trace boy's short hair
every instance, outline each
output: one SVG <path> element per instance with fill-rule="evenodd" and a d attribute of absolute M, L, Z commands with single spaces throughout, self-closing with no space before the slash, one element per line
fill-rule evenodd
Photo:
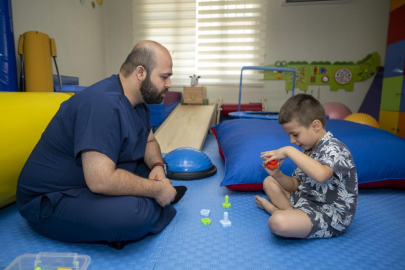
<path fill-rule="evenodd" d="M 280 110 L 278 119 L 280 124 L 288 123 L 294 120 L 304 127 L 308 128 L 314 120 L 319 120 L 322 124 L 325 129 L 326 119 L 325 112 L 324 108 L 320 102 L 312 96 L 307 94 L 297 94 L 286 101 L 283 105 Z"/>

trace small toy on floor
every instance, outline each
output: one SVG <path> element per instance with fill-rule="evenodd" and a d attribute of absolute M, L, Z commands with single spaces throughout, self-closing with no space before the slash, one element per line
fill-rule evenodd
<path fill-rule="evenodd" d="M 209 209 L 203 209 L 200 211 L 200 215 L 205 216 L 207 216 L 208 218 L 210 211 Z"/>
<path fill-rule="evenodd" d="M 210 225 L 211 223 L 211 219 L 209 218 L 202 218 L 201 221 L 202 224 L 205 225 Z"/>
<path fill-rule="evenodd" d="M 231 206 L 231 204 L 229 202 L 229 197 L 227 194 L 225 197 L 225 200 L 223 204 L 221 205 L 225 208 L 230 208 Z"/>
<path fill-rule="evenodd" d="M 221 223 L 223 227 L 226 227 L 231 226 L 231 221 L 229 221 L 228 216 L 228 212 L 224 212 L 223 220 L 220 220 Z"/>

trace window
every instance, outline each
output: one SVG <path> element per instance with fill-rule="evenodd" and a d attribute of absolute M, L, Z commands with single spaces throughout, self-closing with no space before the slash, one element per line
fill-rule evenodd
<path fill-rule="evenodd" d="M 220 85 L 239 84 L 241 66 L 264 65 L 267 0 L 175 0 L 170 1 L 162 0 L 150 0 L 138 1 L 134 0 L 134 15 L 135 43 L 145 39 L 155 40 L 163 44 L 171 52 L 174 64 L 172 82 L 173 86 L 189 85 L 189 76 L 195 74 L 201 76 L 200 85 Z M 253 71 L 244 71 L 243 84 L 258 85 L 263 83 L 263 74 Z"/>
<path fill-rule="evenodd" d="M 133 0 L 134 40 L 134 45 L 142 40 L 154 40 L 165 46 L 171 53 L 173 61 L 173 67 L 172 86 L 178 86 L 188 85 L 190 81 L 189 76 L 197 73 L 196 60 L 196 9 L 197 5 L 195 0 L 143 0 L 141 1 Z"/>

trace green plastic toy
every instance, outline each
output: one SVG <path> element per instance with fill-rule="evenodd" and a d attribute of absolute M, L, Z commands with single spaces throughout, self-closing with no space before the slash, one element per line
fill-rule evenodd
<path fill-rule="evenodd" d="M 308 91 L 308 86 L 322 86 L 320 85 L 330 86 L 330 91 L 336 91 L 343 88 L 346 91 L 353 91 L 355 82 L 361 82 L 373 77 L 376 73 L 380 64 L 380 57 L 377 52 L 373 52 L 355 63 L 351 61 L 339 61 L 333 63 L 329 61 L 313 61 L 309 63 L 306 61 L 276 61 L 274 65 L 265 65 L 271 67 L 294 68 L 296 72 L 295 88 L 298 88 L 304 91 Z M 286 90 L 292 90 L 293 81 L 293 75 L 291 72 L 271 71 L 264 71 L 264 80 L 285 80 Z"/>
<path fill-rule="evenodd" d="M 203 225 L 207 225 L 211 224 L 211 219 L 209 218 L 203 218 L 202 217 L 201 222 Z"/>
<path fill-rule="evenodd" d="M 230 208 L 231 206 L 231 204 L 229 202 L 229 197 L 227 194 L 225 197 L 225 202 L 222 204 L 224 208 Z"/>

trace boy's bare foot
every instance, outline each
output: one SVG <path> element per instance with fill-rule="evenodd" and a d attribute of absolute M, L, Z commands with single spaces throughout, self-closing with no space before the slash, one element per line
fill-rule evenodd
<path fill-rule="evenodd" d="M 280 209 L 275 206 L 268 200 L 267 199 L 256 195 L 255 197 L 255 201 L 257 205 L 260 209 L 263 209 L 270 214 L 273 214 L 274 212 L 279 210 Z"/>
<path fill-rule="evenodd" d="M 256 195 L 255 197 L 255 201 L 258 207 L 258 208 L 263 209 L 264 209 L 264 208 L 261 202 L 262 198 L 263 200 L 267 200 L 263 198 Z"/>

